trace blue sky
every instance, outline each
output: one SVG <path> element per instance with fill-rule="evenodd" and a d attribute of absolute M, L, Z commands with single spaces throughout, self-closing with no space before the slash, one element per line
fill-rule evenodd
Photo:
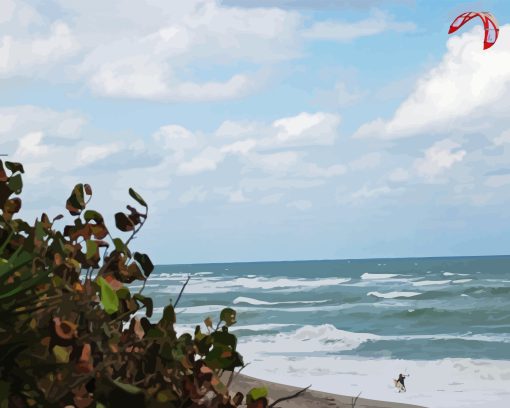
<path fill-rule="evenodd" d="M 506 254 L 510 245 L 510 30 L 510 8 L 506 1 L 316 0 L 261 0 L 117 1 L 107 2 L 67 0 L 21 2 L 0 0 L 0 148 L 12 160 L 26 164 L 23 216 L 34 218 L 44 209 L 55 215 L 61 212 L 74 183 L 90 182 L 95 192 L 90 208 L 101 209 L 113 224 L 113 214 L 129 203 L 128 188 L 134 187 L 150 204 L 149 222 L 134 243 L 138 250 L 148 251 L 157 263 L 178 263 L 423 256 Z M 450 37 L 446 32 L 455 15 L 468 10 L 490 10 L 500 22 L 500 38 L 494 47 L 482 52 L 483 34 L 480 23 L 475 20 Z"/>

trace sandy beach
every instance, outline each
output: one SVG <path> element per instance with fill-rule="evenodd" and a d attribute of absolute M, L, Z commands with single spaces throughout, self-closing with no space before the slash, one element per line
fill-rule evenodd
<path fill-rule="evenodd" d="M 297 398 L 279 403 L 278 406 L 282 408 L 302 408 L 306 407 L 319 408 L 337 408 L 352 407 L 353 397 L 332 394 L 312 390 L 308 390 Z M 296 393 L 300 389 L 291 386 L 269 382 L 240 374 L 234 380 L 230 388 L 231 391 L 235 392 L 240 391 L 244 394 L 252 388 L 264 386 L 268 387 L 270 398 L 270 403 L 280 398 Z M 355 407 L 358 408 L 420 408 L 420 406 L 414 405 L 404 404 L 366 399 L 360 397 L 357 401 Z"/>

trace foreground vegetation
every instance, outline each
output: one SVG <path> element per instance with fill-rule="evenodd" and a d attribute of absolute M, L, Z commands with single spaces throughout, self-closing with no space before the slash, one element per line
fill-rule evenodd
<path fill-rule="evenodd" d="M 67 200 L 66 207 L 72 221 L 61 230 L 54 226 L 65 217 L 58 215 L 52 219 L 44 213 L 32 223 L 16 217 L 22 206 L 21 198 L 23 166 L 16 162 L 0 162 L 0 408 L 51 407 L 199 407 L 236 407 L 244 403 L 250 408 L 263 408 L 269 406 L 266 388 L 252 389 L 247 395 L 230 393 L 228 389 L 235 369 L 243 367 L 243 360 L 237 349 L 237 338 L 228 330 L 236 321 L 236 311 L 226 307 L 214 323 L 209 317 L 204 321 L 208 331 L 203 333 L 197 325 L 194 335 L 184 334 L 178 336 L 174 328 L 176 317 L 173 303 L 166 306 L 158 322 L 150 322 L 153 311 L 152 299 L 141 294 L 154 267 L 148 255 L 130 250 L 130 243 L 148 218 L 148 204 L 131 188 L 129 193 L 137 208 L 127 204 L 127 212 L 115 213 L 116 230 L 108 228 L 100 212 L 86 208 L 92 196 L 92 188 L 86 184 L 76 184 Z M 136 281 L 143 282 L 141 291 L 134 293 L 126 285 Z M 117 237 L 119 231 L 123 233 L 125 238 Z"/>

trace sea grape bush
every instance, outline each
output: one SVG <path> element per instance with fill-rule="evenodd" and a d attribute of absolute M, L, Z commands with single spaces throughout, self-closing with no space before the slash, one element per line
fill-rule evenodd
<path fill-rule="evenodd" d="M 173 304 L 166 305 L 158 322 L 152 322 L 153 300 L 140 292 L 134 293 L 127 285 L 135 281 L 146 282 L 154 268 L 148 255 L 130 250 L 129 244 L 145 223 L 148 213 L 148 205 L 140 195 L 130 188 L 129 193 L 138 208 L 127 204 L 127 212 L 115 213 L 116 230 L 129 234 L 127 239 L 117 236 L 118 232 L 108 228 L 100 212 L 86 208 L 93 194 L 89 184 L 77 184 L 66 201 L 66 208 L 74 220 L 61 231 L 54 226 L 64 217 L 59 215 L 52 219 L 44 212 L 33 224 L 16 217 L 22 206 L 21 198 L 23 166 L 18 163 L 0 162 L 0 408 L 57 407 L 219 407 L 238 407 L 244 402 L 250 408 L 268 407 L 267 389 L 252 389 L 245 398 L 240 392 L 232 396 L 222 379 L 231 377 L 235 369 L 243 366 L 243 360 L 237 349 L 237 338 L 228 330 L 236 321 L 236 312 L 229 308 L 223 309 L 215 328 L 210 318 L 204 320 L 207 330 L 204 334 L 198 325 L 193 335 L 185 334 L 178 336 L 174 328 L 176 317 Z"/>

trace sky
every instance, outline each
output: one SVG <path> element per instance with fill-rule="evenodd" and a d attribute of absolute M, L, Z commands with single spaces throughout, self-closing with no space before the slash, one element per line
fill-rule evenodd
<path fill-rule="evenodd" d="M 33 220 L 45 211 L 51 216 L 65 212 L 65 202 L 75 183 L 89 183 L 95 192 L 89 207 L 101 211 L 113 229 L 113 214 L 132 203 L 127 190 L 132 186 L 149 204 L 149 220 L 133 243 L 133 248 L 150 254 L 155 263 L 181 263 L 509 254 L 510 241 L 510 7 L 507 1 L 359 0 L 147 0 L 143 1 L 49 0 L 0 0 L 0 152 L 25 165 L 22 217 Z M 483 31 L 480 21 L 472 21 L 452 36 L 447 34 L 449 26 L 458 13 L 469 11 L 492 11 L 500 25 L 500 37 L 493 47 L 483 52 Z"/>

